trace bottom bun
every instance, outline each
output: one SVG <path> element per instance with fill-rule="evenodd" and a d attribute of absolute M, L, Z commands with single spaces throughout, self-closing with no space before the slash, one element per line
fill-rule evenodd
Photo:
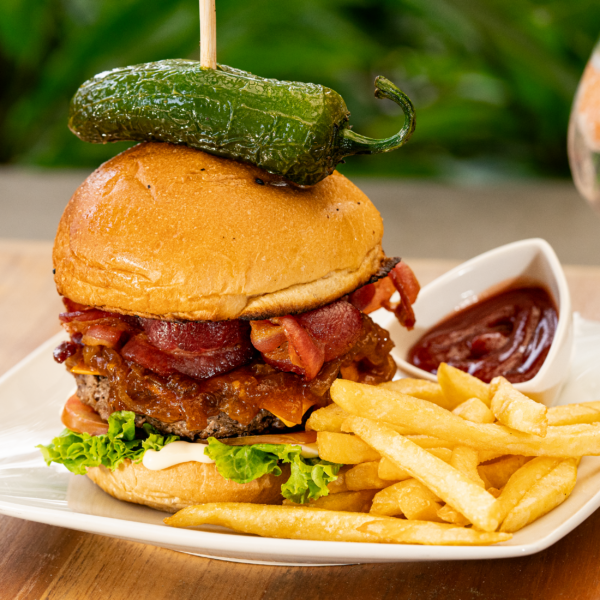
<path fill-rule="evenodd" d="M 103 466 L 88 468 L 87 473 L 88 477 L 107 493 L 120 500 L 144 505 L 160 510 L 172 513 L 191 505 L 212 502 L 242 502 L 266 504 L 282 504 L 281 486 L 289 477 L 289 468 L 283 467 L 280 477 L 268 474 L 247 484 L 239 484 L 223 478 L 218 472 L 214 463 L 187 462 L 157 471 L 147 469 L 143 464 L 128 460 L 112 471 Z"/>

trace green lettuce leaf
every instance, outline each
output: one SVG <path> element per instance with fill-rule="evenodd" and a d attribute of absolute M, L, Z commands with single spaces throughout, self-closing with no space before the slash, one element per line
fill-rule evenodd
<path fill-rule="evenodd" d="M 285 444 L 257 444 L 250 446 L 230 446 L 210 437 L 204 453 L 215 461 L 217 470 L 225 478 L 242 484 L 248 483 L 270 472 L 279 477 L 282 472 L 279 462 L 290 465 L 291 474 L 287 482 L 281 486 L 283 496 L 297 503 L 304 503 L 328 494 L 327 484 L 335 480 L 341 466 L 316 458 L 302 458 L 300 446 Z M 126 411 L 112 413 L 108 420 L 108 434 L 93 437 L 86 433 L 78 433 L 66 429 L 48 445 L 38 445 L 47 464 L 54 462 L 65 465 L 68 470 L 76 474 L 85 474 L 87 468 L 102 465 L 113 470 L 128 459 L 139 463 L 147 449 L 159 450 L 166 445 L 181 438 L 174 435 L 164 436 L 148 423 L 139 428 L 135 427 L 135 413 Z"/>
<path fill-rule="evenodd" d="M 300 446 L 285 444 L 257 444 L 249 446 L 231 446 L 224 444 L 213 438 L 209 438 L 205 454 L 215 462 L 217 470 L 225 478 L 243 484 L 254 480 L 268 473 L 281 476 L 281 469 L 277 463 L 290 464 L 291 474 L 287 482 L 282 485 L 282 495 L 296 503 L 303 503 L 329 494 L 327 484 L 336 479 L 341 465 L 315 458 L 302 458 Z"/>
<path fill-rule="evenodd" d="M 66 429 L 48 445 L 38 445 L 47 464 L 54 462 L 64 464 L 68 470 L 76 474 L 85 474 L 87 468 L 102 465 L 112 470 L 118 468 L 120 464 L 129 459 L 135 462 L 141 462 L 146 449 L 159 450 L 171 442 L 179 440 L 178 435 L 162 436 L 151 424 L 145 423 L 142 428 L 135 428 L 135 412 L 122 411 L 111 414 L 108 420 L 108 434 L 93 436 L 86 433 L 78 433 Z"/>

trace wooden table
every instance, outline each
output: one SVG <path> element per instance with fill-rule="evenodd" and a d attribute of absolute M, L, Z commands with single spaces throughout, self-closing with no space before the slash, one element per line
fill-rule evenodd
<path fill-rule="evenodd" d="M 234 597 L 246 600 L 357 598 L 423 600 L 468 599 L 600 599 L 600 514 L 600 510 L 568 536 L 544 552 L 528 557 L 492 561 L 386 564 L 310 568 L 256 566 L 203 559 L 167 550 L 0 516 L 0 600 L 74 599 L 97 598 L 104 600 L 173 599 L 208 598 L 218 600 Z M 53 287 L 49 244 L 0 241 L 0 313 L 3 317 L 0 327 L 0 372 L 4 372 L 59 329 L 56 316 L 61 307 Z M 600 320 L 600 267 L 567 267 L 566 271 L 573 297 L 574 308 L 588 318 Z M 411 264 L 422 282 L 426 283 L 453 266 L 453 262 L 412 260 Z"/>

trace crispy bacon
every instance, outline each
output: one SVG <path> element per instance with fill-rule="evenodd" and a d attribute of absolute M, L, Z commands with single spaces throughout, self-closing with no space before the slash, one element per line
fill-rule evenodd
<path fill-rule="evenodd" d="M 274 324 L 267 320 L 251 321 L 251 340 L 253 345 L 259 352 L 264 353 L 273 352 L 280 346 L 286 342 L 286 337 L 283 328 L 279 325 Z"/>
<path fill-rule="evenodd" d="M 79 347 L 77 344 L 70 341 L 65 341 L 61 343 L 54 349 L 53 354 L 54 360 L 60 364 L 64 362 L 68 358 L 76 353 Z"/>
<path fill-rule="evenodd" d="M 191 352 L 201 352 L 233 346 L 242 343 L 248 339 L 249 327 L 248 323 L 238 320 L 226 321 L 170 322 L 151 319 L 141 319 L 143 327 L 148 336 L 149 341 L 160 350 L 167 351 L 181 350 Z"/>
<path fill-rule="evenodd" d="M 323 365 L 324 361 L 324 349 L 322 344 L 317 344 L 315 339 L 299 321 L 299 320 L 292 316 L 285 316 L 270 320 L 273 323 L 281 326 L 288 343 L 289 360 L 293 366 L 297 367 L 308 381 L 314 379 Z M 291 369 L 281 369 L 284 370 L 293 370 Z"/>
<path fill-rule="evenodd" d="M 68 313 L 69 312 L 75 312 L 91 310 L 94 308 L 92 307 L 77 303 L 70 299 L 62 296 L 62 301 Z"/>
<path fill-rule="evenodd" d="M 346 353 L 356 342 L 360 333 L 362 322 L 360 312 L 346 300 L 340 300 L 324 307 L 300 315 L 279 317 L 264 321 L 253 321 L 251 338 L 254 346 L 261 352 L 265 361 L 283 371 L 293 372 L 302 375 L 309 381 L 315 378 L 324 364 Z"/>
<path fill-rule="evenodd" d="M 245 364 L 252 358 L 254 352 L 249 341 L 231 346 L 209 350 L 202 352 L 191 352 L 177 349 L 171 352 L 165 352 L 158 349 L 148 340 L 144 334 L 140 334 L 131 339 L 123 348 L 121 355 L 129 361 L 135 362 L 163 376 L 171 375 L 176 371 L 198 379 L 206 379 L 229 371 Z"/>
<path fill-rule="evenodd" d="M 394 312 L 400 323 L 409 330 L 413 329 L 416 321 L 412 305 L 416 300 L 420 290 L 420 286 L 413 272 L 407 264 L 400 261 L 389 274 L 400 296 L 400 302 L 394 306 L 386 307 Z"/>
<path fill-rule="evenodd" d="M 352 305 L 365 314 L 369 314 L 382 307 L 386 301 L 388 301 L 396 291 L 394 284 L 388 276 L 374 283 L 366 285 L 358 289 L 349 296 L 349 300 Z"/>
<path fill-rule="evenodd" d="M 82 336 L 81 340 L 84 345 L 93 346 L 103 345 L 111 348 L 115 348 L 120 345 L 121 341 L 124 336 L 125 332 L 123 328 L 107 325 L 100 323 L 102 324 L 95 324 L 88 328 Z"/>
<path fill-rule="evenodd" d="M 321 308 L 297 316 L 299 323 L 307 330 L 317 343 L 323 344 L 324 350 L 324 359 L 326 363 L 348 352 L 356 342 L 360 333 L 362 322 L 360 311 L 345 300 L 340 300 Z"/>
<path fill-rule="evenodd" d="M 177 371 L 198 379 L 203 379 L 212 377 L 219 374 L 225 373 L 247 363 L 252 357 L 254 353 L 252 347 L 249 343 L 244 346 L 238 344 L 234 346 L 212 350 L 202 353 L 197 354 L 180 352 L 171 354 L 171 364 Z"/>
<path fill-rule="evenodd" d="M 302 376 L 308 381 L 314 380 L 324 365 L 349 352 L 360 337 L 363 319 L 361 312 L 367 314 L 383 306 L 394 312 L 402 324 L 411 330 L 415 321 L 411 305 L 416 299 L 419 289 L 418 283 L 409 267 L 400 261 L 392 270 L 389 276 L 357 290 L 346 298 L 297 316 L 288 315 L 249 323 L 240 320 L 213 322 L 172 322 L 124 316 L 81 305 L 63 298 L 67 312 L 60 315 L 60 320 L 72 337 L 72 342 L 56 349 L 56 360 L 63 361 L 76 351 L 76 344 L 117 348 L 124 344 L 121 353 L 124 358 L 164 376 L 179 372 L 197 379 L 207 379 L 227 372 L 248 363 L 253 357 L 255 348 L 260 352 L 266 363 L 282 371 L 295 373 Z M 400 295 L 400 303 L 392 304 L 390 300 L 396 289 Z"/>
<path fill-rule="evenodd" d="M 388 276 L 374 283 L 361 287 L 347 297 L 352 304 L 363 313 L 368 314 L 382 307 L 394 313 L 401 324 L 410 330 L 414 327 L 415 319 L 412 305 L 416 300 L 420 290 L 420 286 L 414 274 L 408 265 L 400 261 L 390 272 Z M 400 299 L 399 303 L 392 303 L 391 298 L 395 291 L 399 291 Z"/>
<path fill-rule="evenodd" d="M 167 376 L 173 374 L 175 370 L 171 363 L 170 357 L 150 344 L 142 335 L 137 335 L 128 341 L 121 351 L 121 355 L 127 360 L 134 362 L 163 376 Z"/>
<path fill-rule="evenodd" d="M 403 288 L 405 296 L 410 304 L 415 304 L 420 289 L 420 285 L 411 268 L 405 262 L 399 262 L 392 270 L 390 274 L 397 289 L 399 285 Z"/>
<path fill-rule="evenodd" d="M 81 322 L 93 321 L 108 318 L 118 318 L 120 315 L 96 309 L 88 309 L 90 310 L 68 312 L 62 313 L 58 316 L 61 323 Z"/>

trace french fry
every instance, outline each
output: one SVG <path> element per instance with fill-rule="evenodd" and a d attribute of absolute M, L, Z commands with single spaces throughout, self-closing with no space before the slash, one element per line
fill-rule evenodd
<path fill-rule="evenodd" d="M 348 415 L 344 410 L 335 404 L 331 404 L 327 406 L 316 410 L 311 414 L 306 423 L 306 430 L 336 432 L 341 432 L 341 425 Z"/>
<path fill-rule="evenodd" d="M 511 476 L 527 462 L 532 459 L 530 457 L 518 456 L 506 456 L 494 462 L 486 465 L 479 465 L 478 470 L 479 474 L 486 484 L 486 488 L 493 487 L 499 489 L 505 486 Z"/>
<path fill-rule="evenodd" d="M 409 434 L 405 436 L 416 444 L 425 449 L 442 448 L 448 449 L 454 446 L 454 444 L 442 439 L 433 436 L 417 434 Z M 402 433 L 395 428 L 393 424 L 386 423 L 386 426 L 402 434 Z"/>
<path fill-rule="evenodd" d="M 344 380 L 337 378 L 331 389 L 331 396 L 335 403 L 343 407 L 348 413 L 390 423 L 402 423 L 418 432 L 435 436 L 456 445 L 468 445 L 479 450 L 496 451 L 505 454 L 532 456 L 550 456 L 563 458 L 576 457 L 587 455 L 600 455 L 600 428 L 592 424 L 570 425 L 558 427 L 550 427 L 545 438 L 513 430 L 501 425 L 493 424 L 478 424 L 467 421 L 431 403 L 402 394 L 392 392 L 375 387 Z"/>
<path fill-rule="evenodd" d="M 336 479 L 328 484 L 329 494 L 336 494 L 349 491 L 346 484 L 345 475 L 352 467 L 351 465 L 343 465 L 339 471 Z"/>
<path fill-rule="evenodd" d="M 406 470 L 399 467 L 386 457 L 382 457 L 378 464 L 378 475 L 381 479 L 393 482 L 398 482 L 413 478 Z"/>
<path fill-rule="evenodd" d="M 433 436 L 418 434 L 406 434 L 399 430 L 400 428 L 393 424 L 385 423 L 387 427 L 403 435 L 419 446 L 426 449 L 439 449 L 437 448 L 449 449 L 454 445 L 446 440 L 444 440 Z M 342 423 L 341 430 L 342 432 L 351 433 L 351 430 L 347 428 Z M 347 417 L 352 416 L 347 413 L 346 412 Z"/>
<path fill-rule="evenodd" d="M 450 409 L 451 405 L 445 396 L 439 384 L 433 382 L 417 379 L 405 378 L 399 380 L 382 383 L 378 387 L 392 391 L 403 393 L 416 397 L 420 399 L 435 403 L 443 408 Z"/>
<path fill-rule="evenodd" d="M 208 503 L 185 508 L 163 520 L 167 525 L 175 527 L 197 527 L 205 524 L 220 525 L 238 532 L 276 538 L 334 541 L 394 543 L 374 533 L 359 532 L 356 527 L 374 520 L 373 515 L 354 512 L 342 512 L 316 508 L 304 508 L 300 506 L 279 506 L 244 503 Z M 389 518 L 377 516 L 377 520 Z"/>
<path fill-rule="evenodd" d="M 497 488 L 493 487 L 488 487 L 490 488 L 487 488 L 488 493 L 489 493 L 496 498 L 500 498 L 499 497 L 501 494 L 501 490 Z"/>
<path fill-rule="evenodd" d="M 441 506 L 441 500 L 423 484 L 413 478 L 394 484 L 377 493 L 374 497 L 370 513 L 391 516 L 405 515 L 406 519 L 428 521 L 440 521 L 437 513 Z"/>
<path fill-rule="evenodd" d="M 479 463 L 485 463 L 496 459 L 506 455 L 506 453 L 501 451 L 497 451 L 491 450 L 492 451 L 484 450 L 479 450 Z"/>
<path fill-rule="evenodd" d="M 436 502 L 428 497 L 427 492 L 431 493 L 424 485 L 413 479 L 419 486 L 412 494 L 405 496 L 402 500 L 400 506 L 405 517 L 409 520 L 427 521 L 434 522 L 442 522 L 442 519 L 437 514 L 442 505 L 441 501 Z"/>
<path fill-rule="evenodd" d="M 571 493 L 575 485 L 577 477 L 577 464 L 575 459 L 568 459 L 563 461 L 532 487 L 506 517 L 501 526 L 501 532 L 515 532 L 549 512 L 562 503 Z"/>
<path fill-rule="evenodd" d="M 346 483 L 348 490 L 376 490 L 386 488 L 395 482 L 378 477 L 379 461 L 372 461 L 358 464 L 349 470 L 345 476 Z"/>
<path fill-rule="evenodd" d="M 545 437 L 548 425 L 547 412 L 547 407 L 529 398 L 517 390 L 503 377 L 497 377 L 490 383 L 490 391 L 492 398 L 490 407 L 492 412 L 498 421 L 511 428 L 523 432 Z"/>
<path fill-rule="evenodd" d="M 429 453 L 439 458 L 445 462 L 450 463 L 453 454 L 453 450 L 446 448 L 425 448 Z"/>
<path fill-rule="evenodd" d="M 463 515 L 447 504 L 438 509 L 437 515 L 442 521 L 454 524 L 460 526 L 464 526 L 471 524 Z"/>
<path fill-rule="evenodd" d="M 294 503 L 290 500 L 284 500 L 282 505 L 289 506 L 312 508 L 318 508 L 335 511 L 368 513 L 371 507 L 373 498 L 377 490 L 362 490 L 360 491 L 349 491 L 321 497 L 315 500 L 310 500 L 307 504 L 301 505 Z"/>
<path fill-rule="evenodd" d="M 476 423 L 492 423 L 496 420 L 493 414 L 486 404 L 477 398 L 472 398 L 458 405 L 452 412 L 456 415 L 466 420 Z"/>
<path fill-rule="evenodd" d="M 537 457 L 528 462 L 515 472 L 509 479 L 497 500 L 499 522 L 503 522 L 506 517 L 519 503 L 526 493 L 548 474 L 551 471 L 560 464 L 561 460 L 559 459 L 547 457 Z"/>
<path fill-rule="evenodd" d="M 491 398 L 490 399 L 489 385 L 467 373 L 453 367 L 443 362 L 438 368 L 437 374 L 438 382 L 450 404 L 451 409 L 472 398 L 477 398 L 489 407 Z"/>
<path fill-rule="evenodd" d="M 305 429 L 319 432 L 324 431 L 326 432 L 339 433 L 343 432 L 342 426 L 344 421 L 349 415 L 342 408 L 335 404 L 331 404 L 313 412 L 307 421 Z M 390 427 L 399 433 L 404 434 L 408 434 L 413 433 L 412 430 L 400 425 L 390 424 Z M 430 443 L 435 444 L 442 445 L 447 443 L 428 436 L 420 436 Z"/>
<path fill-rule="evenodd" d="M 407 521 L 399 519 L 390 519 L 385 521 L 381 520 L 366 522 L 358 527 L 358 531 L 367 534 L 378 535 L 389 543 L 440 545 L 490 545 L 511 539 L 510 534 L 492 532 L 488 533 L 447 524 L 417 521 Z"/>
<path fill-rule="evenodd" d="M 392 517 L 401 516 L 403 513 L 399 501 L 399 495 L 402 489 L 400 485 L 416 480 L 412 477 L 404 481 L 399 482 L 376 493 L 374 497 L 370 511 L 371 514 L 383 515 Z"/>
<path fill-rule="evenodd" d="M 558 426 L 591 423 L 595 423 L 600 421 L 600 401 L 593 401 L 591 402 L 552 407 L 548 409 L 547 417 L 549 426 Z"/>
<path fill-rule="evenodd" d="M 486 487 L 477 470 L 479 459 L 478 451 L 470 447 L 464 446 L 456 446 L 453 451 L 449 464 L 460 471 L 476 484 L 482 488 Z"/>
<path fill-rule="evenodd" d="M 213 503 L 188 507 L 163 520 L 166 524 L 175 527 L 198 527 L 204 524 L 220 525 L 242 533 L 289 539 L 382 543 L 460 545 L 470 544 L 485 545 L 505 541 L 511 538 L 511 534 L 501 533 L 484 533 L 447 524 L 402 520 L 381 516 L 374 517 L 370 514 L 334 511 L 322 509 L 238 503 Z M 362 526 L 374 524 L 373 530 L 361 530 Z M 389 522 L 395 525 L 387 531 L 382 525 Z"/>
<path fill-rule="evenodd" d="M 483 489 L 457 470 L 392 430 L 371 420 L 357 417 L 346 420 L 345 426 L 350 424 L 356 434 L 380 453 L 411 473 L 415 479 L 420 481 L 444 501 L 460 512 L 478 528 L 487 531 L 494 531 L 499 524 L 495 509 L 495 499 Z M 438 407 L 429 403 L 434 409 Z"/>
<path fill-rule="evenodd" d="M 380 460 L 380 455 L 361 439 L 355 436 L 343 433 L 325 432 L 317 432 L 317 443 L 320 458 L 331 462 L 345 464 L 357 464 L 372 461 Z"/>
<path fill-rule="evenodd" d="M 383 457 L 379 462 L 379 467 L 378 474 L 381 479 L 388 480 L 402 481 L 412 477 L 407 471 L 396 466 L 392 461 L 385 457 Z M 427 451 L 448 463 L 449 463 L 452 456 L 452 450 L 445 448 L 429 448 Z"/>

